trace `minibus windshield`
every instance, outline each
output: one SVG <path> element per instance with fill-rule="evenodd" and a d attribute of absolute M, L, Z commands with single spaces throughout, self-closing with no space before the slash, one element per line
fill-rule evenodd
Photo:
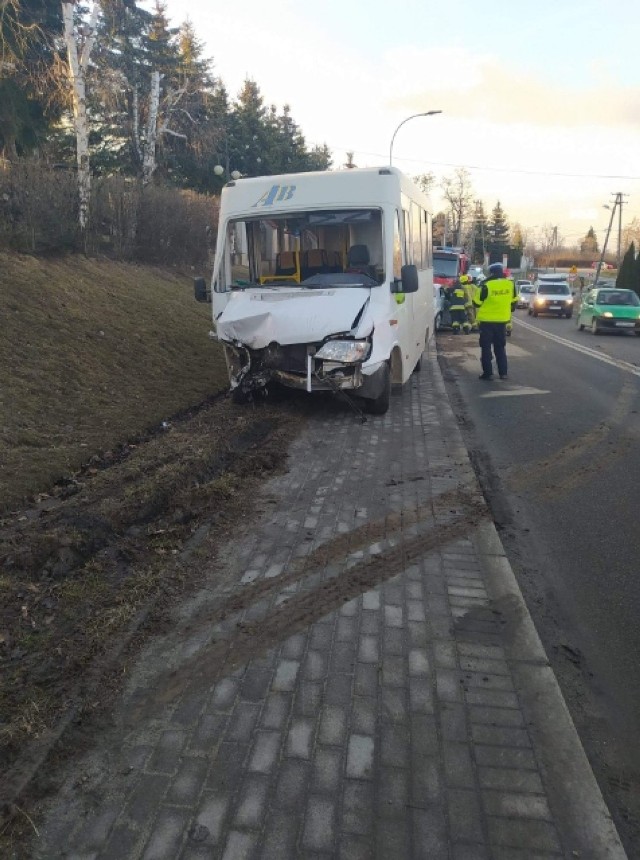
<path fill-rule="evenodd" d="M 224 252 L 216 289 L 222 291 L 257 286 L 276 289 L 297 284 L 316 289 L 320 287 L 372 287 L 382 284 L 385 278 L 385 265 L 381 210 L 372 208 L 326 209 L 253 215 L 229 220 L 223 238 Z"/>

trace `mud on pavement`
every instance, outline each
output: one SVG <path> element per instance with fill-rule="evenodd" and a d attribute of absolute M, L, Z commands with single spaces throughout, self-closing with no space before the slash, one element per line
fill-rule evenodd
<path fill-rule="evenodd" d="M 0 520 L 0 667 L 2 678 L 0 697 L 0 769 L 4 775 L 1 799 L 5 835 L 18 798 L 58 737 L 64 738 L 54 749 L 59 757 L 72 742 L 67 729 L 79 730 L 114 696 L 129 663 L 145 638 L 162 631 L 166 622 L 165 608 L 197 587 L 200 578 L 198 556 L 205 551 L 209 559 L 237 524 L 249 521 L 256 508 L 260 482 L 284 466 L 288 444 L 304 423 L 306 404 L 299 399 L 241 407 L 221 396 L 164 424 L 157 433 L 92 458 L 86 467 L 41 496 L 31 508 L 5 514 Z"/>
<path fill-rule="evenodd" d="M 216 553 L 232 535 L 251 528 L 252 519 L 268 508 L 269 498 L 259 492 L 263 480 L 285 468 L 287 447 L 311 414 L 338 412 L 351 416 L 345 404 L 327 399 L 322 404 L 290 395 L 279 402 L 240 407 L 223 398 L 175 421 L 156 436 L 96 460 L 80 474 L 69 477 L 30 510 L 18 512 L 0 522 L 0 554 L 7 597 L 1 611 L 3 688 L 0 709 L 3 726 L 0 763 L 6 776 L 2 792 L 4 837 L 14 846 L 29 833 L 31 803 L 56 787 L 55 767 L 80 754 L 109 715 L 107 707 L 119 692 L 141 647 L 154 636 L 176 631 L 174 608 L 201 587 L 206 558 L 208 605 L 190 612 L 180 635 L 191 636 L 201 628 L 216 631 L 209 644 L 175 670 L 151 680 L 131 709 L 129 719 L 135 725 L 175 698 L 200 675 L 210 680 L 239 666 L 363 592 L 398 574 L 411 560 L 467 533 L 470 523 L 487 514 L 482 501 L 463 487 L 442 493 L 428 503 L 384 514 L 328 541 L 293 562 L 277 577 L 241 584 L 233 580 L 224 559 L 216 564 Z M 271 612 L 259 608 L 284 591 L 286 598 Z M 319 573 L 334 563 L 337 576 L 324 579 Z M 361 559 L 363 547 L 379 546 L 377 554 Z M 305 584 L 299 593 L 286 593 L 291 586 Z M 346 572 L 343 560 L 353 557 Z M 238 620 L 248 606 L 252 613 Z"/>

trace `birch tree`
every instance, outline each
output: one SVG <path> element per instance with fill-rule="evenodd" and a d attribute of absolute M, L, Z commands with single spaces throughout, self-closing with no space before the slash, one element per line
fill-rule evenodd
<path fill-rule="evenodd" d="M 86 77 L 91 53 L 95 39 L 96 26 L 100 7 L 98 3 L 94 2 L 88 22 L 75 27 L 74 16 L 74 3 L 62 1 L 62 7 L 64 34 L 68 60 L 68 73 L 71 89 L 74 128 L 76 140 L 79 206 L 79 227 L 85 233 L 88 222 L 91 182 L 89 147 L 89 135 L 86 92 Z"/>

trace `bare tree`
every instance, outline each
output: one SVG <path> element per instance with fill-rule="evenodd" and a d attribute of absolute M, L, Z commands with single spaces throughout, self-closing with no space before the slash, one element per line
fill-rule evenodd
<path fill-rule="evenodd" d="M 82 231 L 86 230 L 88 219 L 91 179 L 89 149 L 89 135 L 86 100 L 86 77 L 88 64 L 95 39 L 96 26 L 100 7 L 98 3 L 94 2 L 88 23 L 76 26 L 74 19 L 74 3 L 62 1 L 65 43 L 67 48 L 68 65 L 67 72 L 70 83 L 77 156 L 79 207 L 79 224 Z"/>
<path fill-rule="evenodd" d="M 473 192 L 470 175 L 466 168 L 456 168 L 453 176 L 443 178 L 441 185 L 443 196 L 449 206 L 449 212 L 452 236 L 454 237 L 454 244 L 461 245 L 464 221 L 472 205 L 473 197 Z"/>
<path fill-rule="evenodd" d="M 563 238 L 558 236 L 557 227 L 556 225 L 546 223 L 541 227 L 540 240 L 540 246 L 542 251 L 547 254 L 551 254 L 556 248 L 563 244 L 564 240 Z"/>
<path fill-rule="evenodd" d="M 436 179 L 435 175 L 431 172 L 413 176 L 413 181 L 425 194 L 429 194 L 435 185 Z"/>
<path fill-rule="evenodd" d="M 622 237 L 621 246 L 624 250 L 628 249 L 632 242 L 634 243 L 636 248 L 640 248 L 640 219 L 634 218 L 622 229 Z"/>

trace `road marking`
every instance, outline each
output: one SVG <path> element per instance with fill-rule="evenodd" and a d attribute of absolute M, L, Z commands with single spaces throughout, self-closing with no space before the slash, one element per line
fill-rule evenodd
<path fill-rule="evenodd" d="M 536 388 L 523 386 L 521 387 L 491 391 L 481 395 L 481 398 L 492 398 L 509 396 L 532 395 L 549 394 L 551 391 L 538 389 Z"/>
<path fill-rule="evenodd" d="M 555 334 L 543 330 L 529 323 L 514 317 L 513 320 L 517 325 L 529 330 L 558 343 L 564 345 L 584 354 L 611 365 L 636 376 L 640 376 L 640 367 L 623 360 L 614 358 L 600 352 L 590 347 L 575 343 Z"/>

